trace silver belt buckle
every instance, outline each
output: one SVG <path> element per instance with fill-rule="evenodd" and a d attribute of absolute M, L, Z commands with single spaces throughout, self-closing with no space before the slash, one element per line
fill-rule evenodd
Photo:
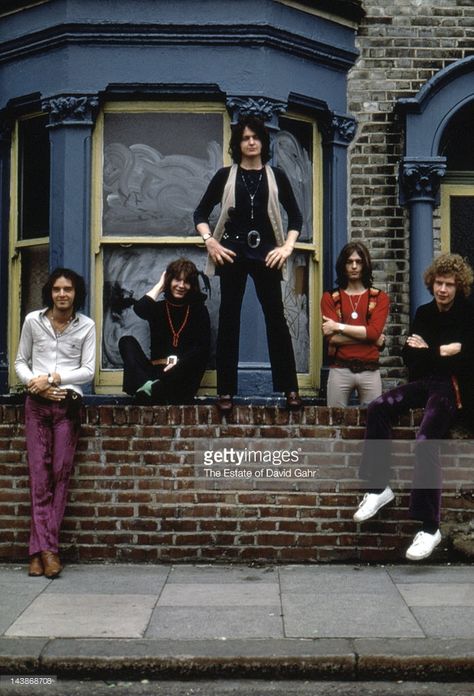
<path fill-rule="evenodd" d="M 261 242 L 261 238 L 260 234 L 258 230 L 252 230 L 248 232 L 247 237 L 247 243 L 249 247 L 253 249 L 258 248 Z"/>

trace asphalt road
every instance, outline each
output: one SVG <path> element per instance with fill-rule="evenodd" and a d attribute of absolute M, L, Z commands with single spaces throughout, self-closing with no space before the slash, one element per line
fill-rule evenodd
<path fill-rule="evenodd" d="M 0 684 L 0 696 L 17 696 L 21 693 L 25 696 L 305 696 L 474 696 L 474 684 L 467 683 L 387 682 L 324 682 L 284 680 L 274 681 L 245 680 L 185 681 L 90 681 L 59 681 L 53 685 L 36 686 L 29 684 L 11 685 L 6 677 L 2 677 Z"/>

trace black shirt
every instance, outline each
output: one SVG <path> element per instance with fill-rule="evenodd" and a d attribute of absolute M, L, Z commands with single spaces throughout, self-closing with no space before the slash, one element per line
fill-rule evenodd
<path fill-rule="evenodd" d="M 229 209 L 229 219 L 225 225 L 225 230 L 220 244 L 235 251 L 239 257 L 263 260 L 267 254 L 275 245 L 275 237 L 268 215 L 268 183 L 265 168 L 257 170 L 245 170 L 238 166 L 235 189 L 235 208 Z M 230 167 L 223 167 L 215 174 L 194 213 L 195 226 L 203 222 L 208 223 L 210 215 L 214 207 L 221 202 L 224 190 L 230 171 Z M 288 215 L 288 229 L 301 231 L 302 223 L 302 216 L 289 181 L 284 171 L 276 167 L 271 167 L 277 182 L 279 200 Z M 247 243 L 247 233 L 253 229 L 258 230 L 262 241 L 256 249 L 250 248 Z M 251 194 L 254 195 L 252 207 Z"/>
<path fill-rule="evenodd" d="M 420 335 L 428 345 L 428 348 L 412 348 L 405 344 L 403 351 L 403 358 L 409 370 L 410 381 L 426 378 L 447 377 L 454 376 L 458 379 L 463 405 L 467 405 L 472 401 L 473 395 L 472 372 L 472 361 L 474 353 L 474 308 L 463 296 L 458 295 L 449 311 L 439 311 L 435 300 L 418 308 L 416 312 L 410 332 Z M 462 348 L 458 354 L 444 357 L 440 355 L 439 347 L 454 342 L 461 342 Z"/>
<path fill-rule="evenodd" d="M 155 301 L 148 295 L 144 296 L 134 304 L 134 311 L 141 318 L 149 321 L 151 342 L 150 359 L 152 360 L 166 357 L 170 355 L 177 355 L 181 362 L 209 356 L 210 336 L 210 321 L 208 311 L 204 303 L 204 296 L 200 295 L 194 301 L 185 304 L 177 302 L 169 303 L 168 307 L 171 320 L 175 331 L 185 324 L 179 336 L 178 346 L 173 346 L 173 333 L 170 327 L 166 305 L 167 300 Z M 189 313 L 186 320 L 186 313 L 189 306 Z"/>

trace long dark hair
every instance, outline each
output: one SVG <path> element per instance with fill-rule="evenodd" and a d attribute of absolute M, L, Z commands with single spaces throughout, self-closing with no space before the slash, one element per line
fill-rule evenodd
<path fill-rule="evenodd" d="M 373 282 L 372 265 L 369 251 L 365 245 L 359 241 L 354 241 L 346 244 L 342 249 L 337 259 L 335 267 L 337 278 L 337 283 L 340 288 L 345 289 L 348 285 L 348 278 L 346 264 L 350 256 L 355 252 L 361 257 L 362 263 L 362 270 L 361 281 L 365 288 L 370 288 Z"/>
<path fill-rule="evenodd" d="M 63 277 L 71 281 L 75 291 L 75 295 L 73 303 L 74 312 L 85 305 L 86 291 L 85 282 L 82 276 L 81 276 L 74 271 L 68 268 L 57 268 L 52 271 L 42 289 L 42 296 L 43 306 L 48 307 L 50 310 L 53 306 L 52 289 L 55 283 L 59 278 Z"/>
<path fill-rule="evenodd" d="M 246 127 L 255 133 L 260 140 L 262 145 L 261 159 L 264 165 L 270 158 L 270 138 L 269 133 L 262 120 L 255 116 L 247 115 L 241 117 L 237 123 L 232 128 L 232 132 L 229 145 L 229 152 L 234 163 L 240 164 L 242 158 L 242 154 L 240 145 L 243 137 L 243 133 Z"/>
<path fill-rule="evenodd" d="M 168 264 L 164 281 L 164 290 L 165 296 L 170 296 L 171 286 L 171 281 L 174 279 L 178 279 L 182 276 L 185 281 L 190 284 L 190 288 L 187 299 L 196 299 L 196 297 L 200 296 L 199 277 L 199 273 L 197 268 L 193 262 L 183 257 L 182 257 Z"/>

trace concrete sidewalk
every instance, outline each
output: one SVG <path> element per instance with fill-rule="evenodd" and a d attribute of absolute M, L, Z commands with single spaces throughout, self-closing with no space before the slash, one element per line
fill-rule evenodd
<path fill-rule="evenodd" d="M 0 565 L 0 673 L 14 675 L 107 676 L 282 676 L 348 679 L 467 679 L 474 676 L 474 567 L 467 566 L 404 565 L 379 567 L 345 565 L 319 566 L 290 565 L 261 567 L 205 565 L 67 565 L 59 579 L 28 578 L 25 566 Z"/>

